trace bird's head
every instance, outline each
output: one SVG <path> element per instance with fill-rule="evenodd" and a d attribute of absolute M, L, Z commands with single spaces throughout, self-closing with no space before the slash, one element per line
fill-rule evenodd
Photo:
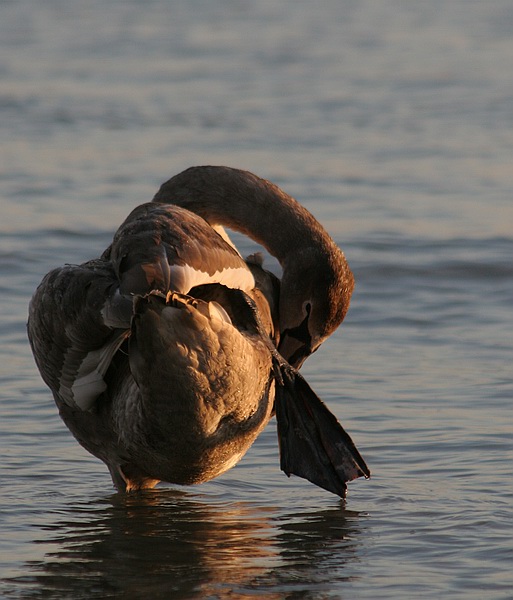
<path fill-rule="evenodd" d="M 341 251 L 333 253 L 329 260 L 320 260 L 315 249 L 306 249 L 296 254 L 294 262 L 284 265 L 280 296 L 280 340 L 278 349 L 282 356 L 295 368 L 299 368 L 307 357 L 318 349 L 321 344 L 333 333 L 343 320 L 349 307 L 350 300 L 354 285 L 354 278 Z"/>

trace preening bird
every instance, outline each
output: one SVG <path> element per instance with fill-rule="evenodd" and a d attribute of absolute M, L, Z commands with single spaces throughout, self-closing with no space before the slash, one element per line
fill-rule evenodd
<path fill-rule="evenodd" d="M 190 485 L 210 480 L 237 464 L 272 416 L 276 414 L 282 468 L 344 498 L 348 481 L 371 473 L 347 433 L 298 371 L 305 359 L 340 325 L 348 309 L 354 279 L 341 250 L 309 212 L 277 186 L 245 171 L 224 167 L 192 167 L 163 184 L 153 200 L 135 208 L 116 232 L 111 245 L 97 258 L 80 265 L 66 265 L 48 273 L 35 292 L 29 307 L 28 335 L 37 366 L 53 394 L 61 416 L 80 444 L 107 464 L 117 490 L 131 491 L 155 486 L 160 481 Z M 281 280 L 265 270 L 257 256 L 244 260 L 224 231 L 224 226 L 242 232 L 266 248 L 282 264 Z"/>

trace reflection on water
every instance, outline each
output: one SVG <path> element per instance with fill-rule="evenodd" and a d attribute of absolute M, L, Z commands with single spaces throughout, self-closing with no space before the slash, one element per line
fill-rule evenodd
<path fill-rule="evenodd" d="M 27 576 L 11 579 L 10 583 L 23 587 L 27 597 L 78 597 L 183 598 L 256 595 L 272 598 L 309 598 L 333 588 L 334 582 L 349 579 L 344 566 L 354 561 L 358 553 L 360 513 L 346 510 L 342 500 L 337 508 L 288 514 L 277 507 L 262 507 L 243 502 L 213 504 L 182 491 L 163 489 L 126 497 L 118 495 L 76 507 L 43 528 L 49 533 L 37 541 L 50 546 L 43 560 L 26 564 Z"/>

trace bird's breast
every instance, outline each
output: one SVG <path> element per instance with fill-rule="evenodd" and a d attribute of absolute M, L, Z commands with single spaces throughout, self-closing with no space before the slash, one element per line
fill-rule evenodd
<path fill-rule="evenodd" d="M 175 432 L 176 437 L 189 442 L 207 445 L 215 443 L 217 438 L 228 437 L 246 427 L 251 430 L 254 421 L 264 421 L 268 414 L 271 359 L 262 342 L 248 337 L 235 328 L 223 307 L 215 302 L 206 302 L 177 294 L 168 294 L 167 299 L 158 294 L 152 294 L 136 302 L 129 347 L 130 368 L 141 393 L 143 406 L 166 430 Z"/>

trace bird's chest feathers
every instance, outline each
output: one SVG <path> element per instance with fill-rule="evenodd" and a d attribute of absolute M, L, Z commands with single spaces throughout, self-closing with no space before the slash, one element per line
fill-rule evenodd
<path fill-rule="evenodd" d="M 159 413 L 161 419 L 169 419 L 192 431 L 200 429 L 206 436 L 214 433 L 223 419 L 229 418 L 236 422 L 244 421 L 257 411 L 269 379 L 270 363 L 267 352 L 257 343 L 253 344 L 230 324 L 216 315 L 206 316 L 190 307 L 176 308 L 169 306 L 158 312 L 148 311 L 139 319 L 132 335 L 130 353 L 130 364 L 133 375 L 139 386 L 146 410 Z"/>

